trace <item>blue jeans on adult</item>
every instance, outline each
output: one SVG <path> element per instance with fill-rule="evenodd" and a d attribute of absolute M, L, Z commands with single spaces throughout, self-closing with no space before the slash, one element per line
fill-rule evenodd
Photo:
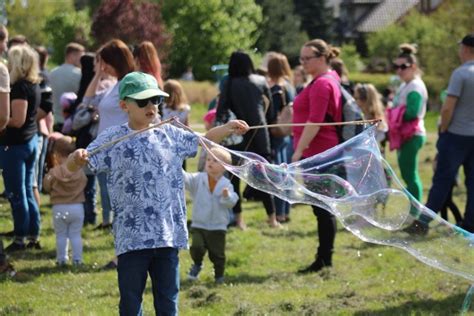
<path fill-rule="evenodd" d="M 84 208 L 84 224 L 91 224 L 96 225 L 96 176 L 92 175 L 86 174 L 87 178 L 87 182 L 86 186 L 84 190 L 85 197 Z"/>
<path fill-rule="evenodd" d="M 107 174 L 102 172 L 97 174 L 98 183 L 99 183 L 101 201 L 102 211 L 102 220 L 103 224 L 107 224 L 111 223 L 111 204 L 107 187 Z"/>
<path fill-rule="evenodd" d="M 37 135 L 34 135 L 27 143 L 19 145 L 4 146 L 0 146 L 0 163 L 3 168 L 3 176 L 6 194 L 11 206 L 14 223 L 14 233 L 17 239 L 22 239 L 28 236 L 35 239 L 39 236 L 40 224 L 40 217 L 39 208 L 35 199 L 33 192 L 36 153 L 37 151 Z"/>
<path fill-rule="evenodd" d="M 433 177 L 432 184 L 426 205 L 430 209 L 437 213 L 441 210 L 446 200 L 452 186 L 455 180 L 460 166 L 464 166 L 465 178 L 465 183 L 467 190 L 467 200 L 465 214 L 463 223 L 463 227 L 474 233 L 474 136 L 464 136 L 445 132 L 440 135 L 437 144 L 438 156 L 437 167 Z M 428 222 L 430 219 L 421 217 L 420 220 Z"/>
<path fill-rule="evenodd" d="M 272 137 L 271 142 L 272 150 L 274 154 L 274 163 L 277 164 L 287 163 L 287 164 L 291 162 L 291 157 L 293 153 L 292 141 L 290 135 L 285 137 Z M 288 217 L 290 210 L 290 204 L 282 199 L 275 197 L 275 208 L 277 217 L 284 217 L 282 216 Z"/>
<path fill-rule="evenodd" d="M 46 158 L 48 143 L 48 137 L 44 135 L 40 134 L 38 136 L 38 147 L 37 160 L 35 165 L 36 169 L 35 171 L 37 176 L 37 183 L 38 191 L 41 192 L 42 190 L 42 186 L 44 174 L 44 166 Z"/>
<path fill-rule="evenodd" d="M 118 256 L 118 266 L 117 266 L 120 297 L 119 310 L 121 315 L 142 315 L 142 298 L 146 283 L 148 273 L 151 279 L 155 311 L 156 315 L 177 315 L 178 311 L 179 277 L 179 264 L 178 249 L 174 248 L 156 248 L 154 249 L 147 249 L 128 252 Z"/>

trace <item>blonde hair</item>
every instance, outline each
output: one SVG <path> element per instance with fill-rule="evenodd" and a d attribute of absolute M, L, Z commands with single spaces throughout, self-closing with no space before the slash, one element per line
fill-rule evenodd
<path fill-rule="evenodd" d="M 363 83 L 361 84 L 357 84 L 354 89 L 354 94 L 358 94 L 357 95 L 359 99 L 365 102 L 365 109 L 363 109 L 364 114 L 366 119 L 379 119 L 385 122 L 385 118 L 384 109 L 381 96 L 373 84 L 367 84 Z"/>
<path fill-rule="evenodd" d="M 177 80 L 167 80 L 164 84 L 164 91 L 170 95 L 168 99 L 167 100 L 166 105 L 167 107 L 172 109 L 173 110 L 179 110 L 183 109 L 183 106 L 188 102 L 182 86 Z"/>
<path fill-rule="evenodd" d="M 215 146 L 217 147 L 212 147 L 210 150 L 211 153 L 224 162 L 228 164 L 232 164 L 232 158 L 230 153 L 226 150 L 222 148 Z"/>
<path fill-rule="evenodd" d="M 32 83 L 40 83 L 38 54 L 28 45 L 17 45 L 9 49 L 8 54 L 8 65 L 10 72 L 10 79 L 12 84 L 22 79 L 24 79 Z"/>
<path fill-rule="evenodd" d="M 324 40 L 320 39 L 314 39 L 310 41 L 309 41 L 304 44 L 304 46 L 312 49 L 317 55 L 324 56 L 326 60 L 327 63 L 329 64 L 331 60 L 339 56 L 340 54 L 340 49 L 336 47 L 334 47 L 326 43 Z"/>

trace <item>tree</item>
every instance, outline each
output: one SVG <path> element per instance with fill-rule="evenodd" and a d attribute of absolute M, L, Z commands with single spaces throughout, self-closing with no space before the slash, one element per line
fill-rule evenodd
<path fill-rule="evenodd" d="M 104 0 L 101 5 L 95 13 L 93 17 L 92 32 L 92 36 L 97 40 L 98 44 L 102 44 L 113 38 L 118 38 L 130 45 L 134 45 L 146 40 L 153 42 L 160 54 L 160 59 L 165 54 L 166 48 L 166 44 L 169 38 L 165 32 L 161 16 L 161 9 L 159 3 L 153 3 L 146 1 L 120 0 Z"/>
<path fill-rule="evenodd" d="M 34 45 L 43 45 L 47 43 L 48 35 L 44 31 L 44 27 L 47 20 L 60 12 L 70 12 L 74 9 L 72 0 L 57 1 L 43 0 L 28 1 L 27 3 L 18 0 L 16 1 L 8 1 L 6 7 L 8 22 L 8 27 L 10 35 L 12 36 L 20 34 L 26 36 L 29 42 Z"/>
<path fill-rule="evenodd" d="M 172 48 L 167 61 L 170 67 L 169 71 L 172 76 L 180 76 L 185 70 L 187 66 L 192 66 L 196 78 L 200 80 L 214 78 L 210 69 L 213 64 L 227 63 L 232 51 L 239 49 L 250 50 L 258 37 L 258 28 L 262 20 L 261 8 L 252 0 L 174 0 L 164 2 L 163 11 L 163 16 L 172 35 Z"/>
<path fill-rule="evenodd" d="M 318 38 L 330 42 L 334 36 L 334 31 L 333 24 L 334 26 L 333 10 L 326 5 L 326 0 L 294 0 L 295 9 L 295 13 L 301 17 L 302 23 L 302 28 L 308 35 L 310 39 Z"/>
<path fill-rule="evenodd" d="M 299 16 L 294 13 L 294 7 L 293 0 L 282 0 L 276 5 L 274 0 L 259 0 L 255 2 L 262 7 L 262 11 L 264 18 L 261 28 L 261 33 L 257 41 L 256 46 L 260 52 L 276 51 L 284 53 L 291 59 L 295 59 L 299 56 L 299 52 L 301 45 L 309 39 L 305 31 L 301 31 L 301 20 Z"/>
<path fill-rule="evenodd" d="M 76 42 L 86 46 L 91 46 L 91 40 L 90 35 L 91 23 L 87 9 L 80 11 L 72 11 L 59 13 L 48 18 L 44 30 L 48 37 L 49 43 L 53 51 L 52 57 L 52 61 L 58 64 L 62 63 L 64 60 L 64 49 L 69 42 Z"/>

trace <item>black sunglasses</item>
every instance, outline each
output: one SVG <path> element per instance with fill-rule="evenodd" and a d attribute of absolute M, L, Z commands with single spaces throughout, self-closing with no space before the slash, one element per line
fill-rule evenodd
<path fill-rule="evenodd" d="M 147 106 L 150 103 L 157 106 L 161 105 L 164 101 L 164 97 L 162 96 L 153 96 L 153 97 L 145 99 L 142 99 L 140 100 L 127 97 L 126 99 L 127 99 L 136 103 L 139 108 L 143 108 Z"/>
<path fill-rule="evenodd" d="M 398 70 L 399 69 L 404 70 L 411 67 L 412 64 L 408 63 L 406 63 L 399 65 L 395 63 L 393 63 L 392 66 L 394 70 Z"/>

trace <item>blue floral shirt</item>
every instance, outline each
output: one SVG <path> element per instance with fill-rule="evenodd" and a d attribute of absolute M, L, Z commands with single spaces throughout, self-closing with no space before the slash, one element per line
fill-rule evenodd
<path fill-rule="evenodd" d="M 167 247 L 182 249 L 188 247 L 188 238 L 186 210 L 182 164 L 184 159 L 195 156 L 198 148 L 198 137 L 194 134 L 166 123 L 161 127 L 143 132 L 100 151 L 90 157 L 90 167 L 95 172 L 107 172 L 107 185 L 114 215 L 113 229 L 116 255 L 136 250 Z M 127 123 L 106 129 L 86 148 L 89 152 L 103 144 L 133 132 Z"/>

